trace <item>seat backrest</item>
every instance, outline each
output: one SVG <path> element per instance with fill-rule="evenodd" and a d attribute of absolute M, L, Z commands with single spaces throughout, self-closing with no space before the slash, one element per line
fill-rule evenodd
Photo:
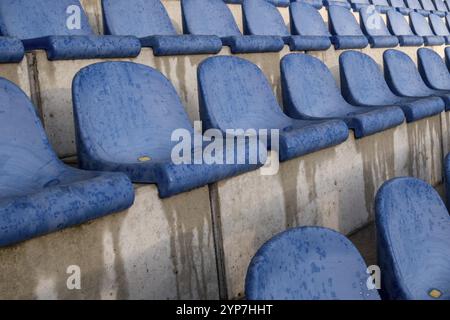
<path fill-rule="evenodd" d="M 355 4 L 370 5 L 370 4 L 369 0 L 350 0 L 351 3 Z"/>
<path fill-rule="evenodd" d="M 202 62 L 198 68 L 199 96 L 201 117 L 208 127 L 215 127 L 223 130 L 232 129 L 258 129 L 262 128 L 271 129 L 279 128 L 284 125 L 289 118 L 283 114 L 279 105 L 266 78 L 262 72 L 255 64 L 241 58 L 230 56 L 219 56 L 209 58 Z"/>
<path fill-rule="evenodd" d="M 313 36 L 330 36 L 328 29 L 319 12 L 315 8 L 308 4 L 300 2 L 294 2 L 289 6 L 290 13 L 291 33 L 296 35 Z"/>
<path fill-rule="evenodd" d="M 332 34 L 341 35 L 363 35 L 360 27 L 350 10 L 344 7 L 340 6 L 332 6 L 328 7 L 329 21 Z"/>
<path fill-rule="evenodd" d="M 37 184 L 38 187 L 42 187 L 42 182 L 36 180 L 37 173 L 42 173 L 42 170 L 50 170 L 48 166 L 55 165 L 61 165 L 49 143 L 41 123 L 31 102 L 24 92 L 14 84 L 8 80 L 0 77 L 0 198 L 6 198 L 21 193 L 26 194 L 29 188 L 33 189 L 33 185 Z"/>
<path fill-rule="evenodd" d="M 449 299 L 448 284 L 450 277 L 450 255 L 448 250 L 450 241 L 450 220 L 448 211 L 438 193 L 429 185 L 423 181 L 413 178 L 402 177 L 391 180 L 383 185 L 378 192 L 375 205 L 379 252 L 379 262 L 384 269 L 382 269 L 386 281 L 383 285 L 388 285 L 393 287 L 390 293 L 392 298 L 400 297 L 404 299 L 430 299 L 429 294 L 432 289 L 442 290 L 443 295 L 441 299 Z M 443 281 L 447 281 L 444 288 L 440 287 Z"/>
<path fill-rule="evenodd" d="M 417 51 L 418 59 L 418 63 L 419 69 L 424 78 L 424 80 L 431 84 L 435 88 L 445 90 L 450 90 L 450 74 L 446 66 L 445 62 L 439 54 L 432 50 L 427 48 L 421 48 Z"/>
<path fill-rule="evenodd" d="M 435 6 L 438 11 L 447 12 L 448 10 L 444 2 L 442 1 L 444 0 L 433 0 Z"/>
<path fill-rule="evenodd" d="M 431 26 L 435 34 L 439 36 L 449 36 L 450 34 L 450 33 L 446 25 L 445 24 L 444 20 L 440 17 L 434 14 L 430 14 L 429 19 Z"/>
<path fill-rule="evenodd" d="M 9 36 L 16 37 L 23 40 L 39 38 L 48 36 L 65 35 L 90 35 L 94 34 L 87 17 L 79 1 L 80 0 L 2 0 L 0 3 L 0 33 L 5 36 Z"/>
<path fill-rule="evenodd" d="M 305 54 L 290 54 L 281 59 L 281 69 L 284 105 L 289 114 L 301 113 L 308 116 L 315 117 L 321 117 L 332 114 L 347 104 L 342 96 L 334 78 L 330 71 L 323 62 L 313 56 Z M 296 112 L 291 111 L 294 107 Z"/>
<path fill-rule="evenodd" d="M 433 0 L 420 0 L 421 6 L 422 4 L 423 9 L 430 11 L 435 11 L 436 9 L 432 1 Z"/>
<path fill-rule="evenodd" d="M 373 59 L 367 55 L 356 51 L 350 50 L 342 53 L 339 58 L 341 82 L 342 91 L 347 100 L 351 95 L 356 100 L 350 102 L 357 104 L 363 104 L 362 101 L 367 104 L 377 105 L 380 100 L 380 97 L 387 98 L 395 98 L 395 96 L 390 90 L 385 80 L 381 69 Z"/>
<path fill-rule="evenodd" d="M 420 0 L 405 0 L 406 3 L 408 8 L 415 9 L 423 9 L 419 1 Z"/>
<path fill-rule="evenodd" d="M 277 235 L 264 244 L 258 251 L 249 265 L 246 278 L 246 298 L 250 300 L 371 300 L 380 299 L 376 290 L 368 290 L 367 283 L 366 265 L 360 254 L 353 244 L 343 235 L 332 230 L 319 227 L 303 227 L 289 230 Z"/>
<path fill-rule="evenodd" d="M 411 12 L 409 16 L 410 16 L 410 20 L 411 26 L 413 30 L 417 35 L 422 36 L 432 36 L 434 35 L 428 22 L 426 17 L 416 12 Z"/>
<path fill-rule="evenodd" d="M 91 65 L 82 69 L 75 77 L 73 83 L 73 99 L 79 154 L 87 153 L 93 159 L 122 162 L 136 162 L 143 154 L 151 156 L 154 161 L 169 159 L 174 142 L 170 141 L 173 130 L 180 129 L 192 130 L 192 125 L 173 86 L 159 71 L 144 65 L 127 62 L 104 62 Z"/>
<path fill-rule="evenodd" d="M 160 0 L 102 0 L 102 4 L 105 27 L 105 33 L 115 35 L 132 35 L 141 38 L 153 35 L 176 35 L 176 31 L 165 9 Z"/>
<path fill-rule="evenodd" d="M 388 0 L 371 0 L 371 2 L 373 5 L 382 6 L 389 6 Z"/>
<path fill-rule="evenodd" d="M 397 94 L 414 96 L 416 92 L 420 92 L 427 88 L 422 79 L 412 59 L 405 53 L 398 50 L 390 49 L 384 52 L 383 56 L 385 75 L 386 80 L 391 86 L 392 91 Z"/>
<path fill-rule="evenodd" d="M 394 10 L 388 10 L 387 15 L 388 27 L 393 34 L 398 36 L 413 35 L 411 28 L 405 18 L 401 13 L 397 12 Z"/>
<path fill-rule="evenodd" d="M 389 0 L 391 6 L 395 8 L 402 8 L 406 7 L 404 1 L 402 0 Z"/>
<path fill-rule="evenodd" d="M 228 6 L 221 0 L 184 0 L 181 2 L 183 21 L 183 25 L 184 33 L 188 34 L 203 35 L 215 35 L 220 37 L 235 36 L 242 35 Z"/>
<path fill-rule="evenodd" d="M 264 0 L 244 0 L 242 7 L 244 26 L 244 33 L 252 35 L 261 35 L 290 36 L 289 32 L 281 15 L 276 6 Z"/>
<path fill-rule="evenodd" d="M 368 6 L 360 9 L 360 21 L 363 29 L 368 35 L 373 36 L 382 36 L 391 35 L 380 13 L 376 10 L 374 6 Z"/>

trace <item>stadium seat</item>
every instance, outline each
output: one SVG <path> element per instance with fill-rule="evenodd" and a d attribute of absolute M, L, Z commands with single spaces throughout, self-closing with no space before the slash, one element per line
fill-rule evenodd
<path fill-rule="evenodd" d="M 429 17 L 431 27 L 434 33 L 435 34 L 444 38 L 445 39 L 445 43 L 448 44 L 450 43 L 450 33 L 444 21 L 438 16 L 432 13 Z"/>
<path fill-rule="evenodd" d="M 345 123 L 339 120 L 321 121 L 311 121 L 297 120 L 290 118 L 283 113 L 277 101 L 267 80 L 261 70 L 254 64 L 241 58 L 228 56 L 219 56 L 209 58 L 202 62 L 198 70 L 200 113 L 205 128 L 218 128 L 224 132 L 229 129 L 257 130 L 279 130 L 279 158 L 281 162 L 341 143 L 348 138 L 348 129 Z M 268 141 L 268 147 L 273 148 L 273 141 Z"/>
<path fill-rule="evenodd" d="M 390 6 L 400 13 L 404 15 L 408 15 L 413 10 L 405 6 L 405 4 L 403 0 L 389 0 Z"/>
<path fill-rule="evenodd" d="M 437 11 L 444 12 L 445 16 L 447 14 L 449 10 L 448 9 L 444 2 L 444 0 L 433 0 L 433 2 L 435 6 Z"/>
<path fill-rule="evenodd" d="M 323 6 L 323 1 L 321 0 L 291 0 L 291 5 L 296 2 L 305 3 L 310 5 L 314 7 L 314 8 L 318 10 L 322 8 Z"/>
<path fill-rule="evenodd" d="M 450 92 L 447 91 L 437 90 L 429 88 L 423 80 L 412 59 L 407 54 L 397 50 L 389 49 L 383 53 L 385 78 L 390 88 L 395 94 L 403 97 L 420 98 L 432 96 L 439 97 L 444 101 L 446 110 L 450 110 Z"/>
<path fill-rule="evenodd" d="M 418 63 L 419 71 L 423 79 L 427 85 L 431 88 L 438 90 L 450 90 L 450 74 L 447 68 L 443 59 L 437 53 L 430 49 L 426 48 L 420 48 L 417 53 L 418 59 Z"/>
<path fill-rule="evenodd" d="M 409 16 L 410 16 L 410 21 L 411 27 L 415 34 L 419 36 L 423 37 L 425 46 L 437 46 L 445 44 L 445 38 L 440 36 L 436 36 L 433 32 L 427 20 L 427 18 L 416 12 L 412 12 Z"/>
<path fill-rule="evenodd" d="M 276 7 L 265 0 L 244 0 L 242 8 L 243 13 L 244 33 L 248 35 L 253 35 L 278 36 L 282 38 L 284 42 L 289 45 L 291 51 L 300 51 L 323 50 L 328 49 L 331 45 L 329 37 L 308 36 L 296 35 L 290 35 L 290 34 L 280 13 Z M 315 11 L 315 9 L 307 4 L 295 3 L 292 5 L 307 6 L 312 10 Z M 305 13 L 299 12 L 300 15 Z"/>
<path fill-rule="evenodd" d="M 445 53 L 445 61 L 448 69 L 450 72 L 450 47 L 446 47 L 444 51 Z"/>
<path fill-rule="evenodd" d="M 22 61 L 24 54 L 24 48 L 22 43 L 19 39 L 8 37 L 4 37 L 0 36 L 0 63 L 13 63 Z"/>
<path fill-rule="evenodd" d="M 268 2 L 276 6 L 282 7 L 286 7 L 289 6 L 290 0 L 265 0 Z M 223 0 L 226 2 L 224 3 L 235 4 L 241 4 L 246 0 Z"/>
<path fill-rule="evenodd" d="M 360 9 L 371 5 L 369 1 L 370 0 L 349 0 L 350 3 L 353 10 L 355 11 L 359 11 Z"/>
<path fill-rule="evenodd" d="M 403 177 L 388 181 L 378 191 L 375 204 L 377 233 L 378 260 L 381 270 L 381 294 L 384 299 L 429 300 L 450 300 L 450 220 L 448 211 L 438 193 L 429 185 L 423 181 L 413 178 Z"/>
<path fill-rule="evenodd" d="M 412 9 L 415 12 L 417 12 L 424 16 L 428 16 L 431 12 L 427 10 L 424 10 L 419 1 L 420 0 L 405 0 L 405 2 L 408 8 Z"/>
<path fill-rule="evenodd" d="M 328 13 L 330 29 L 332 34 L 331 41 L 336 49 L 348 49 L 365 48 L 368 44 L 368 40 L 362 32 L 360 27 L 352 13 L 347 9 L 340 6 L 335 6 L 333 5 L 328 8 Z"/>
<path fill-rule="evenodd" d="M 310 48 L 304 50 L 326 50 L 331 47 L 330 34 L 327 27 L 320 14 L 315 8 L 305 3 L 299 2 L 293 2 L 289 7 L 290 12 L 291 32 L 293 35 L 292 40 L 292 45 L 299 50 L 303 48 Z"/>
<path fill-rule="evenodd" d="M 389 106 L 393 105 L 401 107 L 406 117 L 407 122 L 411 122 L 440 113 L 444 110 L 444 103 L 441 98 L 431 97 L 418 99 L 414 98 L 399 97 L 392 93 L 383 76 L 383 74 L 376 62 L 369 56 L 360 52 L 352 51 L 346 51 L 340 55 L 339 61 L 340 65 L 341 88 L 344 98 L 350 103 L 355 105 L 370 106 Z"/>
<path fill-rule="evenodd" d="M 325 7 L 334 6 L 342 6 L 349 9 L 351 8 L 350 3 L 346 0 L 323 0 L 323 4 Z"/>
<path fill-rule="evenodd" d="M 134 198 L 133 187 L 127 176 L 119 173 L 104 173 L 83 171 L 63 164 L 51 148 L 34 107 L 25 93 L 10 81 L 0 78 L 0 231 L 0 247 L 12 245 L 25 240 L 86 222 L 114 212 L 125 210 L 133 204 Z"/>
<path fill-rule="evenodd" d="M 293 118 L 308 120 L 340 119 L 346 122 L 347 126 L 355 131 L 355 137 L 359 138 L 379 132 L 396 126 L 404 122 L 404 115 L 401 109 L 397 107 L 369 107 L 353 106 L 347 103 L 342 96 L 334 78 L 328 68 L 318 59 L 309 55 L 303 54 L 291 54 L 284 57 L 281 62 L 281 70 L 283 101 L 284 109 L 287 115 Z"/>
<path fill-rule="evenodd" d="M 423 45 L 424 39 L 421 37 L 414 34 L 404 16 L 400 13 L 393 10 L 389 10 L 387 14 L 387 26 L 391 33 L 398 37 L 400 46 L 413 46 L 415 47 Z"/>
<path fill-rule="evenodd" d="M 445 17 L 446 16 L 446 12 L 444 11 L 437 10 L 432 0 L 419 0 L 424 10 L 426 10 L 432 13 L 441 17 Z"/>
<path fill-rule="evenodd" d="M 34 1 L 24 0 L 15 0 L 13 1 L 0 1 L 0 33 L 5 36 L 14 37 L 22 40 L 26 51 L 39 50 L 45 50 L 49 60 L 60 60 L 102 58 L 136 57 L 140 53 L 141 47 L 139 40 L 132 36 L 99 36 L 94 34 L 79 0 L 38 0 Z"/>
<path fill-rule="evenodd" d="M 126 62 L 104 62 L 85 67 L 76 76 L 73 83 L 73 95 L 76 133 L 79 159 L 82 168 L 92 170 L 125 172 L 134 183 L 157 183 L 160 197 L 165 198 L 200 187 L 243 172 L 253 170 L 261 166 L 265 159 L 252 163 L 246 161 L 242 164 L 225 162 L 225 158 L 220 159 L 224 164 L 216 163 L 208 164 L 205 160 L 198 164 L 196 158 L 206 145 L 194 146 L 189 151 L 187 162 L 179 163 L 171 158 L 178 141 L 172 141 L 172 135 L 177 129 L 189 133 L 189 138 L 193 141 L 194 129 L 173 86 L 159 71 L 143 65 Z"/>
<path fill-rule="evenodd" d="M 388 0 L 371 0 L 371 4 L 374 5 L 378 12 L 382 13 L 383 14 L 387 13 L 387 11 L 392 9 L 388 2 Z"/>
<path fill-rule="evenodd" d="M 385 24 L 383 19 L 380 14 L 375 8 L 374 6 L 367 6 L 360 9 L 360 23 L 362 31 L 364 32 L 369 41 L 371 48 L 385 48 L 396 47 L 399 43 L 398 37 L 392 36 Z"/>
<path fill-rule="evenodd" d="M 281 51 L 284 46 L 284 42 L 279 36 L 266 36 L 242 35 L 236 23 L 230 10 L 222 0 L 211 0 L 207 1 L 201 0 L 184 0 L 181 2 L 184 34 L 197 35 L 215 35 L 221 37 L 222 44 L 231 48 L 231 52 L 235 54 L 242 53 L 277 52 Z"/>
<path fill-rule="evenodd" d="M 380 300 L 377 289 L 369 290 L 367 284 L 368 280 L 367 267 L 359 252 L 351 242 L 343 235 L 335 231 L 320 227 L 301 227 L 288 230 L 272 238 L 261 247 L 251 261 L 247 271 L 245 286 L 246 299 L 251 300 Z"/>
<path fill-rule="evenodd" d="M 139 38 L 143 47 L 151 47 L 156 56 L 192 54 L 214 54 L 219 52 L 222 48 L 222 43 L 219 37 L 212 35 L 178 35 L 165 9 L 160 0 L 102 0 L 102 4 L 104 20 L 105 33 L 111 35 L 122 36 L 131 35 Z"/>

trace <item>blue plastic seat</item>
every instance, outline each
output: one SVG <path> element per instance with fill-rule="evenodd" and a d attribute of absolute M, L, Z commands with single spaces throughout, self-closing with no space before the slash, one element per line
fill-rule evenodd
<path fill-rule="evenodd" d="M 341 88 L 344 98 L 350 103 L 355 105 L 370 106 L 386 106 L 393 105 L 401 107 L 406 117 L 407 122 L 411 122 L 440 113 L 444 110 L 444 103 L 441 98 L 433 97 L 423 98 L 419 99 L 415 98 L 409 98 L 396 96 L 390 89 L 385 80 L 382 72 L 376 62 L 369 56 L 360 52 L 352 51 L 346 51 L 340 55 L 339 61 L 340 65 Z"/>
<path fill-rule="evenodd" d="M 355 11 L 359 11 L 360 9 L 371 5 L 369 1 L 370 0 L 349 0 L 350 3 L 353 10 Z"/>
<path fill-rule="evenodd" d="M 277 52 L 282 50 L 284 46 L 284 42 L 279 36 L 268 36 L 242 35 L 236 23 L 230 10 L 222 0 L 184 0 L 181 2 L 184 34 L 197 35 L 215 35 L 220 37 L 224 46 L 229 46 L 233 54 L 242 53 Z"/>
<path fill-rule="evenodd" d="M 387 11 L 392 9 L 388 2 L 388 0 L 371 0 L 371 4 L 375 6 L 378 12 L 379 12 L 383 14 L 387 13 Z"/>
<path fill-rule="evenodd" d="M 42 235 L 83 223 L 102 216 L 127 209 L 134 203 L 134 190 L 130 181 L 125 175 L 118 173 L 106 173 L 83 171 L 63 164 L 52 150 L 34 107 L 25 93 L 10 81 L 0 78 L 0 228 L 0 246 L 7 246 Z"/>
<path fill-rule="evenodd" d="M 400 13 L 393 10 L 389 10 L 387 14 L 387 25 L 392 34 L 398 37 L 400 46 L 414 46 L 414 47 L 423 45 L 424 39 L 421 37 L 414 34 L 404 16 Z"/>
<path fill-rule="evenodd" d="M 433 0 L 433 2 L 435 6 L 437 11 L 444 12 L 445 16 L 449 11 L 443 0 Z"/>
<path fill-rule="evenodd" d="M 357 249 L 344 235 L 329 229 L 318 227 L 302 227 L 289 230 L 277 235 L 264 244 L 254 256 L 248 268 L 245 287 L 246 299 L 251 300 L 380 300 L 377 290 L 369 290 L 366 283 L 368 279 L 367 266 Z"/>
<path fill-rule="evenodd" d="M 0 63 L 10 63 L 19 62 L 23 59 L 25 51 L 22 43 L 19 39 L 8 37 L 4 37 L 0 36 Z"/>
<path fill-rule="evenodd" d="M 325 37 L 327 41 L 327 46 L 323 46 L 323 37 L 316 37 L 296 35 L 291 36 L 280 13 L 276 7 L 265 0 L 244 0 L 242 8 L 243 13 L 244 33 L 249 35 L 278 36 L 283 39 L 284 43 L 289 45 L 291 51 L 299 51 L 322 50 L 329 48 L 331 44 L 329 37 Z M 308 6 L 310 5 L 304 4 L 302 6 Z M 310 7 L 312 10 L 316 10 L 314 8 Z"/>
<path fill-rule="evenodd" d="M 200 111 L 202 122 L 206 128 L 218 128 L 224 132 L 229 129 L 242 129 L 269 130 L 279 130 L 279 155 L 281 162 L 341 143 L 347 139 L 349 133 L 346 124 L 341 120 L 319 121 L 311 121 L 297 120 L 290 118 L 283 113 L 277 101 L 267 80 L 261 70 L 254 64 L 241 58 L 228 56 L 211 57 L 200 64 L 198 72 Z M 273 142 L 269 141 L 268 146 L 272 148 Z"/>
<path fill-rule="evenodd" d="M 433 32 L 427 20 L 427 18 L 416 12 L 412 12 L 409 16 L 410 16 L 410 21 L 411 27 L 415 34 L 424 38 L 424 45 L 429 46 L 434 46 L 443 45 L 445 42 L 445 38 L 440 36 L 436 36 Z"/>
<path fill-rule="evenodd" d="M 299 50 L 305 48 L 304 50 L 328 50 L 331 46 L 331 35 L 328 30 L 328 29 L 319 12 L 313 7 L 305 3 L 299 2 L 292 2 L 289 8 L 290 12 L 291 33 L 293 34 L 292 40 L 292 45 Z"/>
<path fill-rule="evenodd" d="M 420 48 L 417 53 L 418 59 L 418 63 L 419 71 L 423 79 L 427 85 L 431 88 L 438 90 L 446 90 L 450 91 L 450 74 L 447 68 L 443 59 L 437 53 L 430 49 L 426 48 Z"/>
<path fill-rule="evenodd" d="M 276 6 L 281 7 L 288 7 L 290 2 L 290 0 L 265 0 L 268 2 Z M 224 0 L 225 3 L 234 4 L 241 4 L 246 0 Z"/>
<path fill-rule="evenodd" d="M 368 40 L 362 32 L 360 27 L 352 13 L 344 7 L 331 5 L 328 9 L 329 23 L 332 36 L 331 41 L 336 49 L 348 49 L 365 48 L 368 44 Z"/>
<path fill-rule="evenodd" d="M 316 9 L 318 10 L 322 8 L 323 6 L 323 1 L 321 0 L 291 0 L 291 5 L 296 2 L 305 3 L 312 6 Z"/>
<path fill-rule="evenodd" d="M 135 57 L 140 54 L 141 46 L 138 38 L 131 36 L 98 36 L 94 34 L 79 0 L 7 0 L 0 2 L 0 33 L 5 36 L 14 37 L 22 40 L 26 51 L 37 50 L 45 50 L 49 60 L 58 60 L 104 58 Z"/>
<path fill-rule="evenodd" d="M 444 11 L 437 10 L 432 0 L 419 0 L 424 10 L 426 10 L 432 13 L 441 17 L 445 17 L 446 16 L 446 12 Z"/>
<path fill-rule="evenodd" d="M 448 71 L 450 71 L 450 48 L 448 47 L 444 49 L 445 56 L 445 60 L 447 67 Z"/>
<path fill-rule="evenodd" d="M 378 262 L 381 269 L 382 297 L 388 299 L 425 300 L 450 300 L 450 220 L 448 211 L 438 193 L 429 185 L 423 181 L 413 178 L 402 177 L 391 180 L 383 185 L 378 192 L 375 205 L 378 249 Z"/>
<path fill-rule="evenodd" d="M 360 9 L 360 24 L 362 30 L 366 35 L 372 48 L 385 48 L 396 47 L 399 43 L 398 37 L 392 36 L 385 24 L 383 19 L 380 14 L 375 8 L 374 6 L 367 6 Z"/>
<path fill-rule="evenodd" d="M 424 10 L 422 6 L 419 1 L 420 0 L 405 0 L 406 5 L 415 12 L 417 12 L 424 16 L 428 16 L 431 12 L 427 10 Z"/>
<path fill-rule="evenodd" d="M 245 163 L 228 164 L 225 158 L 226 154 L 219 160 L 224 164 L 216 163 L 209 164 L 205 158 L 199 164 L 195 158 L 203 146 L 192 145 L 187 163 L 178 163 L 171 157 L 179 141 L 172 141 L 172 134 L 178 129 L 188 133 L 193 142 L 194 129 L 173 86 L 159 71 L 143 65 L 126 62 L 106 62 L 94 64 L 82 69 L 76 76 L 73 83 L 73 94 L 75 122 L 79 161 L 82 167 L 91 170 L 122 172 L 126 173 L 134 183 L 157 183 L 160 197 L 164 198 L 215 182 L 260 167 L 265 159 L 253 164 L 245 159 Z"/>
<path fill-rule="evenodd" d="M 395 94 L 403 97 L 420 98 L 432 96 L 439 97 L 444 101 L 446 110 L 450 110 L 450 92 L 447 91 L 437 90 L 429 88 L 423 80 L 412 59 L 406 54 L 400 51 L 391 49 L 384 52 L 383 56 L 384 64 L 385 78 L 390 88 Z"/>
<path fill-rule="evenodd" d="M 328 7 L 333 6 L 341 6 L 350 9 L 351 7 L 350 3 L 346 0 L 323 0 L 323 2 L 324 6 Z"/>
<path fill-rule="evenodd" d="M 283 103 L 287 115 L 293 118 L 308 120 L 340 119 L 346 122 L 347 126 L 355 131 L 355 137 L 359 138 L 379 132 L 396 126 L 404 122 L 404 115 L 401 109 L 397 107 L 364 107 L 351 105 L 344 100 L 336 83 L 330 71 L 320 60 L 309 55 L 301 54 L 291 54 L 284 57 L 281 62 L 281 75 L 282 79 Z"/>
<path fill-rule="evenodd" d="M 389 3 L 392 8 L 404 15 L 408 15 L 413 10 L 405 6 L 405 4 L 403 0 L 389 0 Z"/>
<path fill-rule="evenodd" d="M 105 33 L 118 36 L 132 35 L 139 38 L 143 47 L 151 47 L 156 56 L 176 55 L 185 54 L 214 54 L 219 52 L 222 47 L 222 43 L 219 37 L 206 35 L 178 35 L 165 9 L 160 0 L 102 0 L 102 4 L 104 20 Z"/>
<path fill-rule="evenodd" d="M 439 16 L 432 14 L 429 17 L 430 24 L 433 31 L 437 36 L 441 36 L 445 39 L 445 43 L 448 44 L 450 43 L 450 33 L 444 21 Z"/>

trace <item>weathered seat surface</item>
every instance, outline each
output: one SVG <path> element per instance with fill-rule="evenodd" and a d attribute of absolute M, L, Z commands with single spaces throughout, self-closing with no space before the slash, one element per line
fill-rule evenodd
<path fill-rule="evenodd" d="M 331 34 L 332 34 L 331 40 L 334 45 L 336 49 L 350 49 L 365 48 L 368 44 L 368 40 L 363 34 L 359 25 L 356 20 L 351 11 L 341 6 L 330 6 L 328 9 L 329 22 Z"/>
<path fill-rule="evenodd" d="M 25 240 L 72 226 L 112 213 L 124 210 L 131 206 L 134 200 L 134 189 L 126 175 L 118 173 L 83 171 L 66 165 L 61 162 L 50 146 L 43 128 L 36 114 L 34 107 L 24 92 L 8 80 L 0 78 L 0 231 L 0 246 L 8 246 Z"/>
<path fill-rule="evenodd" d="M 319 227 L 302 227 L 289 230 L 277 235 L 263 245 L 252 259 L 247 271 L 245 291 L 247 299 L 252 300 L 380 300 L 377 290 L 368 290 L 367 283 L 367 266 L 355 246 L 344 236 L 336 231 Z"/>
<path fill-rule="evenodd" d="M 387 14 L 387 25 L 392 34 L 398 37 L 401 46 L 413 46 L 415 47 L 423 45 L 424 41 L 422 37 L 416 35 L 412 32 L 411 28 L 405 18 L 402 14 L 393 10 L 389 10 Z"/>
<path fill-rule="evenodd" d="M 398 38 L 392 35 L 389 31 L 385 24 L 383 19 L 380 14 L 375 8 L 374 6 L 368 6 L 361 8 L 359 12 L 360 16 L 360 23 L 362 31 L 366 34 L 366 36 L 369 40 L 370 46 L 373 48 L 385 48 L 396 47 L 399 43 Z"/>
<path fill-rule="evenodd" d="M 382 275 L 382 297 L 389 299 L 426 300 L 446 300 L 450 299 L 450 236 L 450 220 L 448 211 L 438 193 L 429 185 L 423 181 L 413 178 L 396 178 L 385 183 L 378 192 L 375 205 L 378 249 L 378 262 L 380 266 Z"/>
<path fill-rule="evenodd" d="M 318 59 L 309 55 L 303 54 L 291 54 L 284 57 L 281 62 L 282 85 L 284 106 L 286 113 L 293 118 L 304 119 L 340 119 L 346 122 L 348 127 L 355 130 L 355 136 L 358 138 L 376 133 L 398 125 L 404 122 L 404 115 L 401 109 L 397 107 L 364 107 L 351 105 L 344 100 L 336 83 L 329 69 Z"/>

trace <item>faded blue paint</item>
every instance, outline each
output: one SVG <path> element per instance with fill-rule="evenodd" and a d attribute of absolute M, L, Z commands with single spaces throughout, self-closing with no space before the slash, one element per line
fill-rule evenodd
<path fill-rule="evenodd" d="M 441 291 L 440 300 L 450 300 L 450 221 L 449 214 L 440 196 L 430 185 L 418 179 L 405 177 L 391 180 L 385 183 L 378 192 L 375 204 L 378 247 L 378 261 L 381 268 L 382 290 L 382 297 L 388 299 L 427 300 L 435 300 L 430 295 L 432 289 Z"/>
<path fill-rule="evenodd" d="M 383 20 L 379 12 L 376 11 L 367 6 L 362 8 L 361 8 L 359 12 L 360 16 L 360 25 L 362 30 L 368 39 L 370 44 L 371 48 L 385 48 L 396 47 L 399 43 L 398 38 L 394 36 L 390 33 Z M 374 20 L 377 23 L 373 23 Z"/>
<path fill-rule="evenodd" d="M 352 51 L 346 51 L 340 55 L 339 61 L 340 65 L 341 88 L 344 98 L 350 103 L 355 105 L 370 106 L 399 106 L 405 114 L 407 122 L 411 122 L 441 113 L 444 109 L 445 105 L 442 99 L 437 97 L 415 98 L 399 97 L 392 92 L 387 83 L 380 68 L 374 60 L 367 55 L 360 52 Z"/>
<path fill-rule="evenodd" d="M 25 52 L 24 47 L 22 43 L 19 39 L 8 37 L 4 37 L 0 36 L 0 63 L 11 63 L 18 62 L 22 61 Z"/>
<path fill-rule="evenodd" d="M 439 46 L 445 44 L 445 38 L 441 36 L 434 35 L 427 18 L 420 14 L 416 12 L 412 12 L 409 14 L 410 18 L 410 24 L 412 29 L 416 35 L 423 37 L 425 46 Z"/>
<path fill-rule="evenodd" d="M 0 79 L 0 246 L 6 246 L 38 236 L 92 220 L 111 213 L 125 210 L 131 206 L 134 200 L 134 188 L 125 174 L 82 171 L 65 165 L 60 161 L 50 146 L 42 126 L 30 101 L 23 91 L 6 79 Z"/>
<path fill-rule="evenodd" d="M 73 84 L 73 96 L 75 124 L 79 161 L 82 168 L 93 170 L 125 172 L 135 183 L 156 183 L 161 197 L 167 197 L 212 183 L 244 172 L 257 169 L 267 159 L 261 158 L 258 164 L 175 164 L 172 160 L 171 155 L 173 148 L 180 141 L 172 141 L 172 133 L 178 129 L 184 129 L 193 136 L 194 129 L 173 86 L 159 71 L 144 65 L 125 62 L 104 62 L 91 65 L 82 69 L 75 77 Z M 148 161 L 140 161 L 140 157 L 149 157 Z M 198 150 L 191 149 L 192 155 Z M 258 147 L 266 149 L 264 145 Z"/>
<path fill-rule="evenodd" d="M 302 227 L 289 230 L 277 235 L 262 246 L 252 260 L 247 271 L 246 284 L 246 298 L 250 300 L 380 300 L 377 290 L 368 290 L 367 281 L 369 276 L 366 272 L 367 266 L 356 248 L 346 237 L 336 231 L 319 227 Z"/>
<path fill-rule="evenodd" d="M 3 35 L 22 39 L 26 51 L 41 49 L 47 51 L 48 60 L 56 60 L 126 57 L 135 57 L 140 54 L 141 46 L 138 38 L 131 36 L 98 36 L 94 34 L 79 0 L 2 0 L 0 4 L 0 31 Z M 68 29 L 67 22 L 70 15 L 65 11 L 70 5 L 78 6 L 80 10 L 80 29 Z"/>
<path fill-rule="evenodd" d="M 331 40 L 336 49 L 349 49 L 364 48 L 368 46 L 368 40 L 363 34 L 359 25 L 350 10 L 341 6 L 329 6 L 328 11 L 329 27 L 332 35 Z"/>
<path fill-rule="evenodd" d="M 229 46 L 233 54 L 242 53 L 277 52 L 282 50 L 284 46 L 284 42 L 280 37 L 274 36 L 266 36 L 242 35 L 228 6 L 221 0 L 184 0 L 181 2 L 182 10 L 183 28 L 185 34 L 198 35 L 214 35 L 220 37 L 224 46 Z"/>
<path fill-rule="evenodd" d="M 318 59 L 306 54 L 291 54 L 284 57 L 281 62 L 281 70 L 283 97 L 283 104 L 287 115 L 294 118 L 308 120 L 340 119 L 346 122 L 348 127 L 355 130 L 355 136 L 359 138 L 379 132 L 398 125 L 404 122 L 405 118 L 401 109 L 397 107 L 371 107 L 353 106 L 346 102 L 342 96 L 334 78 L 328 68 Z"/>
<path fill-rule="evenodd" d="M 424 43 L 424 39 L 421 37 L 416 35 L 412 32 L 411 28 L 405 18 L 402 14 L 393 10 L 389 10 L 387 14 L 387 25 L 391 33 L 398 37 L 401 46 L 412 46 L 416 47 L 420 46 Z"/>
<path fill-rule="evenodd" d="M 279 153 L 281 162 L 287 160 L 344 142 L 348 137 L 348 129 L 344 122 L 339 120 L 317 121 L 296 120 L 289 117 L 283 113 L 277 101 L 267 80 L 261 70 L 254 64 L 249 61 L 237 57 L 219 56 L 206 59 L 198 68 L 200 112 L 202 120 L 206 128 L 218 128 L 224 132 L 228 129 L 265 129 L 269 130 L 278 129 L 280 134 L 280 148 Z"/>
<path fill-rule="evenodd" d="M 156 56 L 176 55 L 187 54 L 214 54 L 219 52 L 222 47 L 222 43 L 219 37 L 212 35 L 178 35 L 164 7 L 159 0 L 102 0 L 103 15 L 104 19 L 105 33 L 110 35 L 123 36 L 131 35 L 139 38 L 143 47 L 151 47 Z"/>

